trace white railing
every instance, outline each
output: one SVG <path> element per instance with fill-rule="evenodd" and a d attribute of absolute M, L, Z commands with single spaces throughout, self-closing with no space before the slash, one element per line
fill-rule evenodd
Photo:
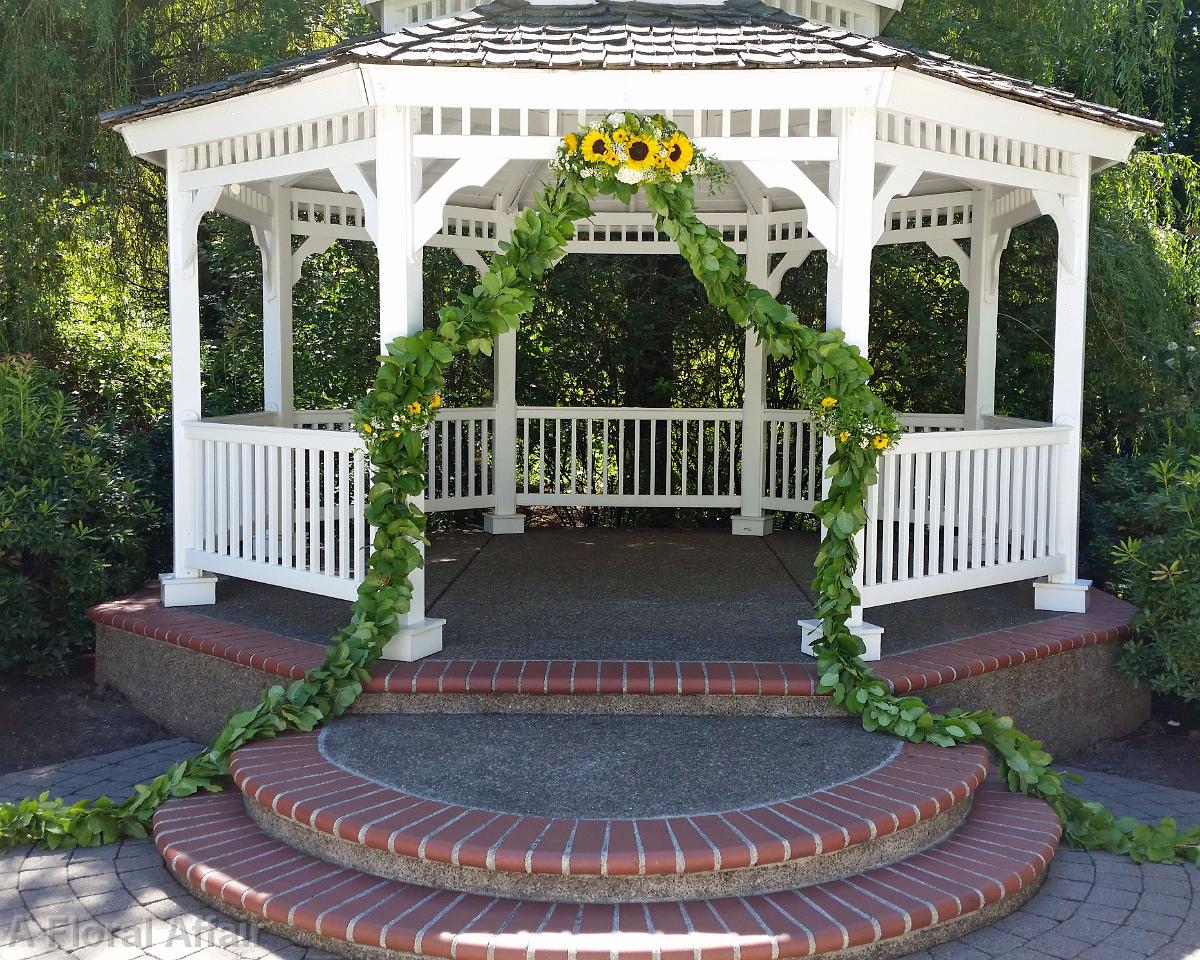
<path fill-rule="evenodd" d="M 517 504 L 526 505 L 709 507 L 736 506 L 740 500 L 741 410 L 727 409 L 584 408 L 520 407 L 517 413 Z"/>
<path fill-rule="evenodd" d="M 187 424 L 184 432 L 192 448 L 197 494 L 195 506 L 197 541 L 188 552 L 188 563 L 208 571 L 351 600 L 364 573 L 370 534 L 363 516 L 367 481 L 366 457 L 358 435 L 349 432 L 302 430 L 241 423 L 199 421 Z"/>
<path fill-rule="evenodd" d="M 494 446 L 494 410 L 479 408 L 458 408 L 440 410 L 437 419 L 430 427 L 426 443 L 428 465 L 425 509 L 430 512 L 494 506 L 495 492 L 492 465 Z"/>
<path fill-rule="evenodd" d="M 1069 435 L 1069 428 L 1041 427 L 997 430 L 924 432 L 905 435 L 880 461 L 878 483 L 869 489 L 863 555 L 863 606 L 872 606 L 1034 577 L 1061 571 L 1063 558 L 1054 552 L 1054 506 L 1060 455 Z"/>
<path fill-rule="evenodd" d="M 813 430 L 808 411 L 767 410 L 764 421 L 764 449 L 766 457 L 763 474 L 765 488 L 762 507 L 773 510 L 811 512 L 820 497 L 821 486 L 822 440 Z"/>
<path fill-rule="evenodd" d="M 869 490 L 862 566 L 864 606 L 872 606 L 1059 572 L 1063 559 L 1054 551 L 1054 489 L 1068 429 L 1001 417 L 983 418 L 989 430 L 965 431 L 963 415 L 912 414 L 902 418 L 908 431 L 880 461 L 879 482 Z M 255 413 L 198 421 L 186 425 L 196 476 L 196 542 L 188 552 L 188 564 L 214 572 L 351 600 L 364 571 L 371 532 L 364 517 L 369 465 L 349 410 L 297 411 L 286 428 L 274 413 Z M 519 407 L 515 428 L 515 501 L 520 505 L 667 507 L 739 507 L 741 503 L 742 410 L 732 409 L 676 409 Z M 495 410 L 482 408 L 441 410 L 426 439 L 428 466 L 425 508 L 429 512 L 495 507 L 497 498 Z M 763 508 L 810 513 L 820 497 L 823 439 L 814 433 L 807 411 L 769 410 L 764 419 Z"/>

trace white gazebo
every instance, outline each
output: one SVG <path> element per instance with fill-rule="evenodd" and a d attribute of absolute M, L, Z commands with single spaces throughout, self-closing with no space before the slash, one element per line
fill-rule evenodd
<path fill-rule="evenodd" d="M 165 168 L 168 196 L 174 443 L 174 561 L 161 586 L 164 606 L 214 603 L 216 573 L 349 599 L 363 574 L 371 535 L 362 516 L 368 465 L 347 411 L 297 411 L 292 400 L 292 290 L 307 257 L 341 239 L 372 240 L 379 255 L 381 342 L 422 328 L 422 247 L 445 246 L 479 270 L 542 181 L 561 136 L 615 110 L 665 114 L 730 169 L 733 181 L 714 197 L 698 189 L 699 211 L 746 260 L 749 279 L 772 292 L 815 249 L 828 253 L 826 323 L 868 354 L 870 258 L 877 244 L 922 243 L 955 262 L 968 295 L 966 388 L 962 414 L 906 416 L 908 434 L 883 457 L 880 481 L 871 491 L 858 575 L 864 608 L 1035 577 L 1038 609 L 1084 610 L 1088 583 L 1077 578 L 1080 439 L 1090 177 L 1128 156 L 1137 138 L 1158 125 L 987 70 L 876 39 L 903 0 L 534 3 L 500 0 L 472 8 L 463 0 L 375 0 L 382 34 L 106 115 L 133 153 Z M 739 409 L 536 408 L 516 405 L 516 335 L 496 342 L 494 407 L 442 410 L 428 437 L 428 512 L 483 508 L 491 533 L 520 534 L 524 505 L 729 507 L 734 534 L 767 535 L 773 511 L 810 511 L 820 498 L 822 452 L 805 411 L 765 409 L 765 355 L 753 336 L 746 341 L 744 405 Z M 263 255 L 265 385 L 262 412 L 218 419 L 202 415 L 196 226 L 213 211 L 249 223 Z M 1012 228 L 1044 214 L 1059 230 L 1052 423 L 997 417 L 994 408 L 999 263 Z M 579 227 L 570 253 L 677 253 L 644 206 L 608 202 Z M 419 575 L 413 609 L 384 655 L 406 661 L 440 650 L 442 621 L 428 619 Z M 877 657 L 881 634 L 859 614 L 855 626 Z"/>

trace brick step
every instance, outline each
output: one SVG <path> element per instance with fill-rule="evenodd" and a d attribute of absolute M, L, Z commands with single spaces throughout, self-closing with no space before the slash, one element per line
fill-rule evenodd
<path fill-rule="evenodd" d="M 233 757 L 230 770 L 252 820 L 269 835 L 323 859 L 384 877 L 460 891 L 544 899 L 627 902 L 755 893 L 833 879 L 893 861 L 942 840 L 961 824 L 987 771 L 987 753 L 981 746 L 946 750 L 934 746 L 905 744 L 886 762 L 840 784 L 779 801 L 691 815 L 624 818 L 530 816 L 423 797 L 359 775 L 325 754 L 319 732 L 291 734 L 242 747 Z M 496 763 L 519 769 L 520 757 L 500 756 Z"/>
<path fill-rule="evenodd" d="M 768 960 L 852 952 L 853 956 L 894 957 L 962 935 L 1018 908 L 1040 885 L 1059 838 L 1058 822 L 1048 805 L 988 783 L 978 789 L 971 812 L 952 836 L 925 850 L 847 878 L 775 892 L 647 903 L 550 902 L 447 890 L 385 878 L 322 860 L 267 835 L 249 816 L 236 790 L 167 801 L 155 815 L 154 840 L 169 869 L 194 895 L 237 918 L 254 920 L 296 941 L 354 955 L 438 957 L 447 960 L 731 960 Z"/>

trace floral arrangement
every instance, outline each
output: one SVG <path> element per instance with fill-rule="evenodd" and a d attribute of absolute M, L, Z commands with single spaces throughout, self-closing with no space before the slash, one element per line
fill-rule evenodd
<path fill-rule="evenodd" d="M 844 403 L 836 396 L 819 386 L 810 384 L 800 391 L 800 407 L 808 410 L 814 431 L 821 435 L 833 437 L 840 445 L 853 444 L 865 449 L 883 452 L 897 440 L 902 430 L 894 413 L 885 407 L 866 407 Z"/>
<path fill-rule="evenodd" d="M 603 193 L 632 194 L 634 187 L 650 184 L 681 183 L 685 179 L 705 179 L 715 186 L 725 183 L 729 175 L 722 165 L 694 144 L 678 126 L 661 115 L 646 117 L 626 112 L 613 112 L 578 133 L 568 133 L 562 140 L 556 155 L 550 165 L 552 169 L 595 181 Z"/>

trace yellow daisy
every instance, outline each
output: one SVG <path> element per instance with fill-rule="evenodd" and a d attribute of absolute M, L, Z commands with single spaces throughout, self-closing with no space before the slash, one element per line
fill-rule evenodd
<path fill-rule="evenodd" d="M 849 431 L 842 431 L 838 436 L 839 441 L 843 443 L 849 440 L 850 436 Z"/>
<path fill-rule="evenodd" d="M 828 410 L 838 405 L 838 401 L 836 397 L 831 396 L 827 396 L 821 400 L 821 407 Z"/>
<path fill-rule="evenodd" d="M 417 415 L 421 413 L 422 407 L 418 401 L 412 401 L 407 408 L 409 413 L 413 415 Z"/>
<path fill-rule="evenodd" d="M 363 432 L 367 433 L 371 433 L 373 429 L 372 425 L 368 423 L 364 423 L 361 428 Z"/>
<path fill-rule="evenodd" d="M 658 144 L 653 138 L 639 135 L 631 138 L 626 145 L 626 154 L 628 158 L 626 165 L 632 169 L 639 170 L 644 169 L 653 165 L 654 159 L 658 152 Z"/>
<path fill-rule="evenodd" d="M 688 138 L 681 131 L 677 131 L 668 139 L 664 145 L 667 151 L 666 166 L 674 174 L 681 174 L 689 167 L 694 155 L 694 149 Z"/>
<path fill-rule="evenodd" d="M 577 152 L 579 148 L 579 140 L 577 135 L 573 133 L 568 133 L 563 139 L 563 145 L 569 155 Z"/>
<path fill-rule="evenodd" d="M 622 127 L 614 131 L 612 135 L 612 140 L 617 143 L 628 143 L 631 139 L 631 134 L 626 128 Z"/>
<path fill-rule="evenodd" d="M 583 157 L 588 161 L 597 162 L 601 161 L 611 164 L 619 162 L 614 152 L 612 142 L 604 132 L 592 130 L 584 137 L 581 147 Z"/>
<path fill-rule="evenodd" d="M 429 401 L 429 405 L 430 409 L 437 409 L 441 406 L 443 401 L 439 394 L 434 394 Z"/>
<path fill-rule="evenodd" d="M 875 448 L 881 450 L 885 449 L 889 446 L 890 438 L 885 434 L 881 434 L 874 437 L 872 442 Z"/>

